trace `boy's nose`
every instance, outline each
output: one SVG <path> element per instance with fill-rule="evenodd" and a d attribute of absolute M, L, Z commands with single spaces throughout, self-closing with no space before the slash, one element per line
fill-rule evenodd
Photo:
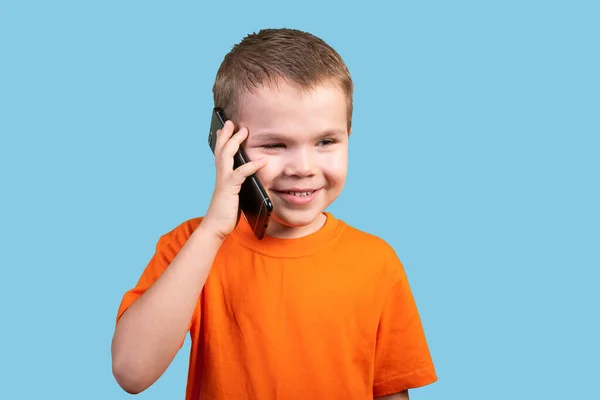
<path fill-rule="evenodd" d="M 303 177 L 312 176 L 316 174 L 316 166 L 314 162 L 312 152 L 304 149 L 302 149 L 290 154 L 286 164 L 285 173 L 286 175 Z"/>

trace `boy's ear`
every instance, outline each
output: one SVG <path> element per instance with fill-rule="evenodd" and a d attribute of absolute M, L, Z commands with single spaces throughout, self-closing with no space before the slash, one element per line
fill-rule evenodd
<path fill-rule="evenodd" d="M 352 132 L 352 127 L 350 127 L 348 134 L 348 136 L 350 136 Z"/>

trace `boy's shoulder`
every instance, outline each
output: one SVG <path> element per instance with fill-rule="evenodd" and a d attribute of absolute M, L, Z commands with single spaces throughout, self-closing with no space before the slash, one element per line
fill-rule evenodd
<path fill-rule="evenodd" d="M 346 259 L 363 264 L 372 274 L 385 277 L 391 282 L 395 282 L 404 278 L 405 272 L 404 267 L 393 246 L 387 241 L 381 237 L 369 232 L 362 230 L 347 224 L 344 230 L 345 239 L 341 243 L 343 247 L 339 249 L 345 253 L 342 257 Z"/>
<path fill-rule="evenodd" d="M 381 237 L 374 234 L 358 228 L 342 220 L 339 220 L 340 224 L 344 225 L 342 240 L 342 244 L 352 244 L 352 249 L 356 252 L 364 252 L 372 257 L 389 257 L 391 256 L 396 257 L 396 253 L 391 244 Z"/>

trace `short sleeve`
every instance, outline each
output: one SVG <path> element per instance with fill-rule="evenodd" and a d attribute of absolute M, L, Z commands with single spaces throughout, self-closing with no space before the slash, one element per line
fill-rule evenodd
<path fill-rule="evenodd" d="M 157 243 L 154 254 L 141 275 L 136 285 L 125 293 L 118 309 L 116 320 L 118 321 L 129 307 L 149 289 L 153 283 L 157 280 L 170 264 L 190 236 L 193 229 L 182 224 L 172 231 L 162 236 Z M 193 316 L 189 322 L 187 331 L 189 331 L 199 310 L 199 305 L 197 302 Z"/>
<path fill-rule="evenodd" d="M 373 393 L 375 397 L 388 395 L 408 389 L 424 386 L 437 380 L 436 374 L 418 311 L 403 267 L 395 254 L 389 261 L 393 277 L 393 284 L 387 296 L 380 320 L 377 334 Z"/>

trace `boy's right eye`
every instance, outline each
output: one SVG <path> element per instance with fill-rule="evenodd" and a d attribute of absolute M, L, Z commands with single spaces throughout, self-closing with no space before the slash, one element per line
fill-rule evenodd
<path fill-rule="evenodd" d="M 284 144 L 280 143 L 276 143 L 272 144 L 266 144 L 262 145 L 263 148 L 268 149 L 274 149 L 283 148 L 285 147 Z"/>

